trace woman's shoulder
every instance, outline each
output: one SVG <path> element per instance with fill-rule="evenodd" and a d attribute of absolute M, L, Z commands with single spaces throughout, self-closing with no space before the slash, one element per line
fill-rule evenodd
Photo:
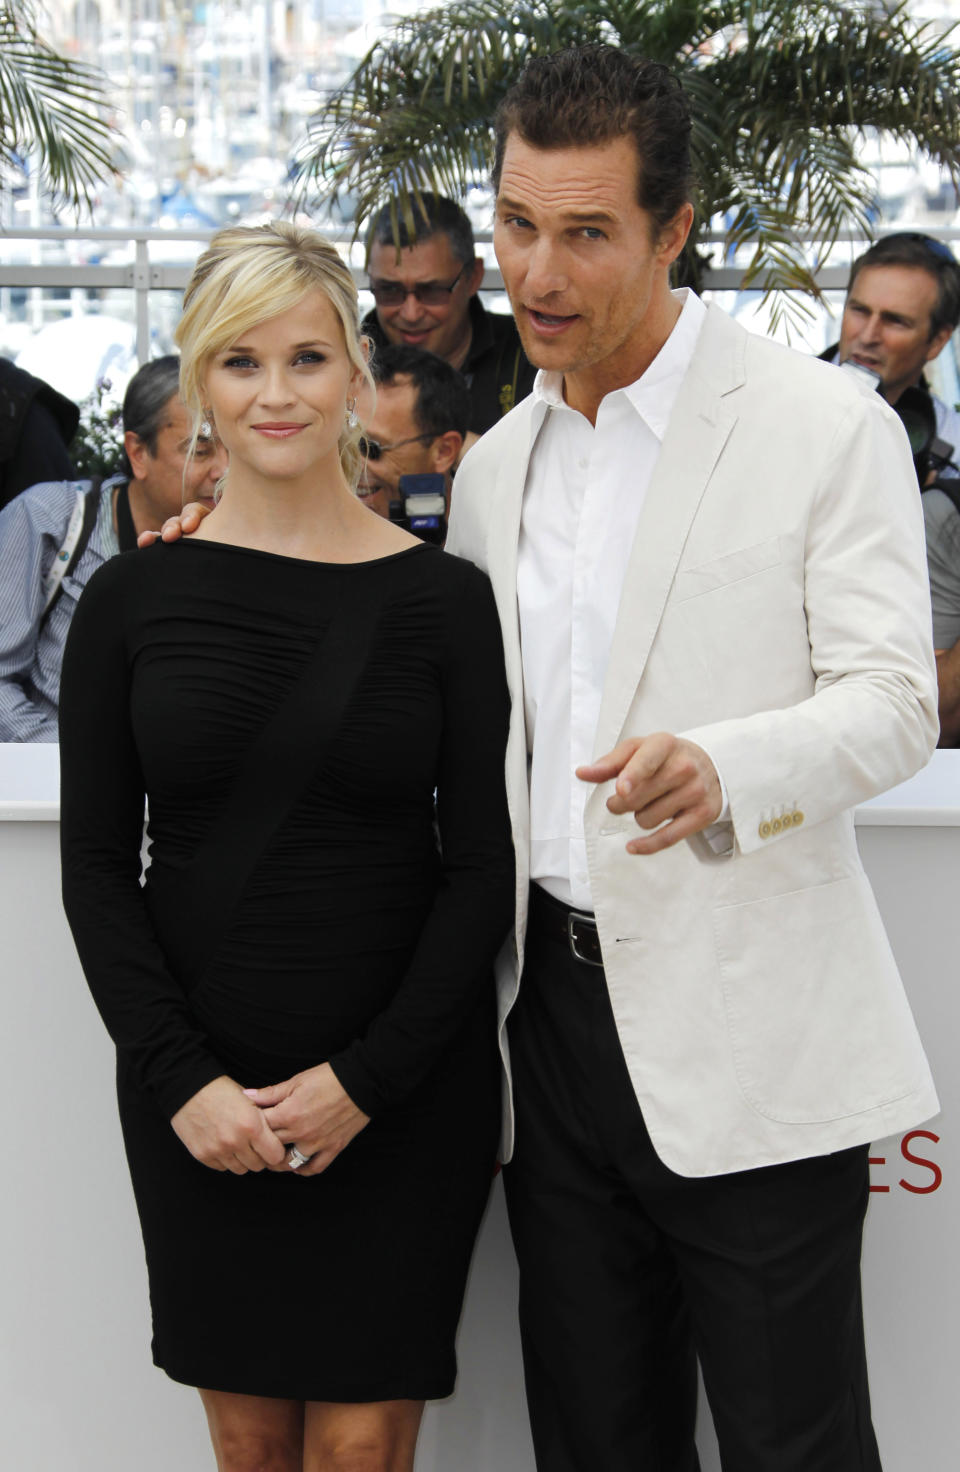
<path fill-rule="evenodd" d="M 490 580 L 487 574 L 467 558 L 459 554 L 444 550 L 438 561 L 441 565 L 441 574 L 447 586 L 454 590 L 472 591 L 476 595 L 490 590 Z"/>
<path fill-rule="evenodd" d="M 84 588 L 83 597 L 89 609 L 94 604 L 121 605 L 128 616 L 134 609 L 148 606 L 183 575 L 183 559 L 175 554 L 176 544 L 164 544 L 158 541 L 149 547 L 122 552 L 106 560 L 93 574 Z"/>

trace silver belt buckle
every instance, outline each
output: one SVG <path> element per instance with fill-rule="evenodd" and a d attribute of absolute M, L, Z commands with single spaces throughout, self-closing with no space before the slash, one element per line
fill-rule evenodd
<path fill-rule="evenodd" d="M 572 955 L 582 963 L 602 968 L 603 963 L 581 953 L 578 948 L 575 927 L 577 922 L 583 922 L 589 925 L 595 934 L 597 934 L 596 920 L 593 916 L 580 912 L 570 910 L 567 917 L 568 940 Z"/>

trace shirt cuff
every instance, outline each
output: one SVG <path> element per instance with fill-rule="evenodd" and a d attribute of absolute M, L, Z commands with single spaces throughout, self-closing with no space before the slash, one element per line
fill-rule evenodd
<path fill-rule="evenodd" d="M 714 854 L 721 857 L 732 853 L 734 846 L 734 834 L 730 815 L 729 798 L 724 778 L 711 753 L 701 740 L 696 743 L 705 751 L 714 767 L 721 791 L 721 810 L 716 821 L 702 830 L 702 837 Z"/>

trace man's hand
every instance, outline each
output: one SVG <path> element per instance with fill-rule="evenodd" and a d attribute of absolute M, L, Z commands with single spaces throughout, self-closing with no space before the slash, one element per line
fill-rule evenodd
<path fill-rule="evenodd" d="M 650 855 L 671 846 L 716 822 L 722 809 L 721 787 L 715 768 L 706 753 L 698 745 L 667 733 L 656 733 L 649 736 L 621 741 L 610 753 L 576 769 L 576 776 L 584 781 L 599 783 L 616 779 L 615 793 L 607 800 L 607 808 L 614 814 L 634 813 L 637 824 L 644 829 L 658 829 L 654 834 L 628 841 L 627 852 Z"/>
<path fill-rule="evenodd" d="M 284 1146 L 271 1129 L 262 1112 L 246 1098 L 240 1086 L 224 1074 L 215 1079 L 190 1098 L 172 1118 L 171 1123 L 175 1132 L 195 1159 L 214 1170 L 231 1172 L 239 1175 L 282 1164 L 285 1157 Z"/>
<path fill-rule="evenodd" d="M 282 1083 L 264 1088 L 244 1090 L 245 1095 L 262 1109 L 264 1119 L 279 1140 L 310 1158 L 296 1173 L 303 1176 L 315 1175 L 324 1170 L 370 1120 L 352 1101 L 342 1087 L 329 1064 L 324 1063 L 301 1073 Z"/>
<path fill-rule="evenodd" d="M 182 535 L 188 535 L 196 531 L 204 518 L 214 508 L 198 502 L 189 504 L 183 508 L 179 515 L 167 519 L 159 532 L 155 531 L 144 531 L 137 537 L 137 547 L 142 548 L 150 546 L 158 537 L 165 542 L 174 542 Z"/>

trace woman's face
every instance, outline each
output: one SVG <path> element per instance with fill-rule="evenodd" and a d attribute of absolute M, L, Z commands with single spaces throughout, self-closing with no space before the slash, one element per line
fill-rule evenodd
<path fill-rule="evenodd" d="M 286 311 L 243 331 L 228 348 L 214 356 L 206 370 L 203 387 L 205 402 L 212 412 L 218 434 L 229 453 L 231 485 L 246 474 L 258 479 L 292 481 L 327 474 L 339 475 L 339 438 L 344 426 L 348 402 L 356 393 L 363 379 L 348 358 L 341 322 L 325 294 L 317 288 Z"/>

